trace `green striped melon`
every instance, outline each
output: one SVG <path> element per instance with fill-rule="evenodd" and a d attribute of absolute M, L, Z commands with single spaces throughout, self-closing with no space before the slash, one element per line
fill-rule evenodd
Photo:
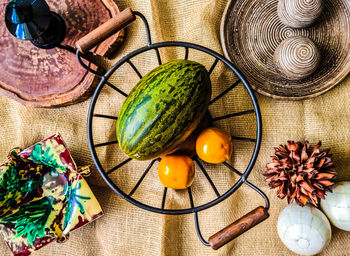
<path fill-rule="evenodd" d="M 207 110 L 211 96 L 211 84 L 209 74 L 203 65 L 193 61 L 185 60 L 173 60 L 155 68 L 145 75 L 133 88 L 123 104 L 118 117 L 116 128 L 118 141 L 121 148 L 128 156 L 134 159 L 142 160 L 153 159 L 171 152 L 190 135 L 200 122 Z"/>

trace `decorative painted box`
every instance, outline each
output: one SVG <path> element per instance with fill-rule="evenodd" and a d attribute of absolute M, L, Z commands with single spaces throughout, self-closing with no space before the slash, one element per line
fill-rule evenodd
<path fill-rule="evenodd" d="M 9 162 L 0 166 L 0 230 L 8 246 L 15 256 L 28 255 L 32 252 L 55 240 L 61 242 L 68 238 L 70 232 L 94 220 L 104 214 L 97 200 L 83 177 L 84 173 L 79 170 L 59 134 L 56 134 L 24 150 L 14 149 L 9 153 Z"/>

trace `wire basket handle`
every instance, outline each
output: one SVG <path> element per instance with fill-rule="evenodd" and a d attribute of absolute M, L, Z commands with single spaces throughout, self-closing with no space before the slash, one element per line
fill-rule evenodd
<path fill-rule="evenodd" d="M 132 8 L 127 8 L 114 17 L 98 27 L 77 41 L 76 44 L 77 49 L 82 53 L 85 53 L 90 50 L 97 45 L 102 41 L 103 41 L 128 25 L 136 19 L 135 15 L 131 9 Z"/>
<path fill-rule="evenodd" d="M 262 206 L 257 207 L 257 208 L 243 216 L 242 217 L 223 229 L 210 237 L 208 241 L 211 247 L 215 250 L 219 249 L 221 247 L 250 229 L 255 226 L 269 217 L 269 213 L 268 213 L 266 208 Z"/>
<path fill-rule="evenodd" d="M 206 242 L 201 233 L 199 225 L 198 216 L 197 212 L 194 212 L 194 216 L 196 229 L 199 238 L 204 245 L 209 246 L 213 249 L 216 250 L 220 248 L 226 244 L 244 233 L 265 220 L 270 216 L 268 212 L 270 205 L 269 199 L 264 192 L 248 181 L 242 175 L 240 182 L 244 183 L 257 192 L 265 201 L 265 206 L 260 206 L 251 211 L 213 235 Z M 238 175 L 240 173 L 232 167 L 228 163 L 224 164 L 230 169 L 235 171 Z M 193 201 L 191 193 L 189 193 L 191 202 L 191 205 L 193 205 Z"/>

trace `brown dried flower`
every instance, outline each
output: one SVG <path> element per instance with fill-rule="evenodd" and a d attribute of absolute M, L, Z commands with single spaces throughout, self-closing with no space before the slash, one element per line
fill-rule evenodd
<path fill-rule="evenodd" d="M 288 141 L 286 146 L 280 145 L 276 147 L 274 156 L 271 156 L 272 161 L 266 165 L 266 179 L 269 183 L 270 188 L 274 188 L 278 187 L 277 196 L 282 199 L 287 196 L 288 203 L 292 203 L 294 200 L 298 205 L 304 206 L 308 202 L 318 207 L 320 198 L 324 198 L 326 191 L 331 191 L 331 187 L 334 183 L 336 175 L 335 169 L 328 149 L 320 152 L 321 140 L 316 146 L 311 149 L 307 140 L 304 144 L 300 142 Z"/>

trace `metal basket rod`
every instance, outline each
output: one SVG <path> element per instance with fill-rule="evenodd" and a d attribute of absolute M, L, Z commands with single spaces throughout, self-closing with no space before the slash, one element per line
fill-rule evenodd
<path fill-rule="evenodd" d="M 220 198 L 220 194 L 217 189 L 210 177 L 209 175 L 201 163 L 198 159 L 199 158 L 195 158 L 195 161 L 206 178 L 214 191 L 214 192 L 218 198 L 219 196 Z"/>
<path fill-rule="evenodd" d="M 136 184 L 128 195 L 130 196 L 134 195 L 133 194 L 137 189 L 141 183 L 152 167 L 155 162 L 160 160 L 159 158 L 157 159 L 155 159 L 151 161 L 151 162 L 146 169 Z"/>

